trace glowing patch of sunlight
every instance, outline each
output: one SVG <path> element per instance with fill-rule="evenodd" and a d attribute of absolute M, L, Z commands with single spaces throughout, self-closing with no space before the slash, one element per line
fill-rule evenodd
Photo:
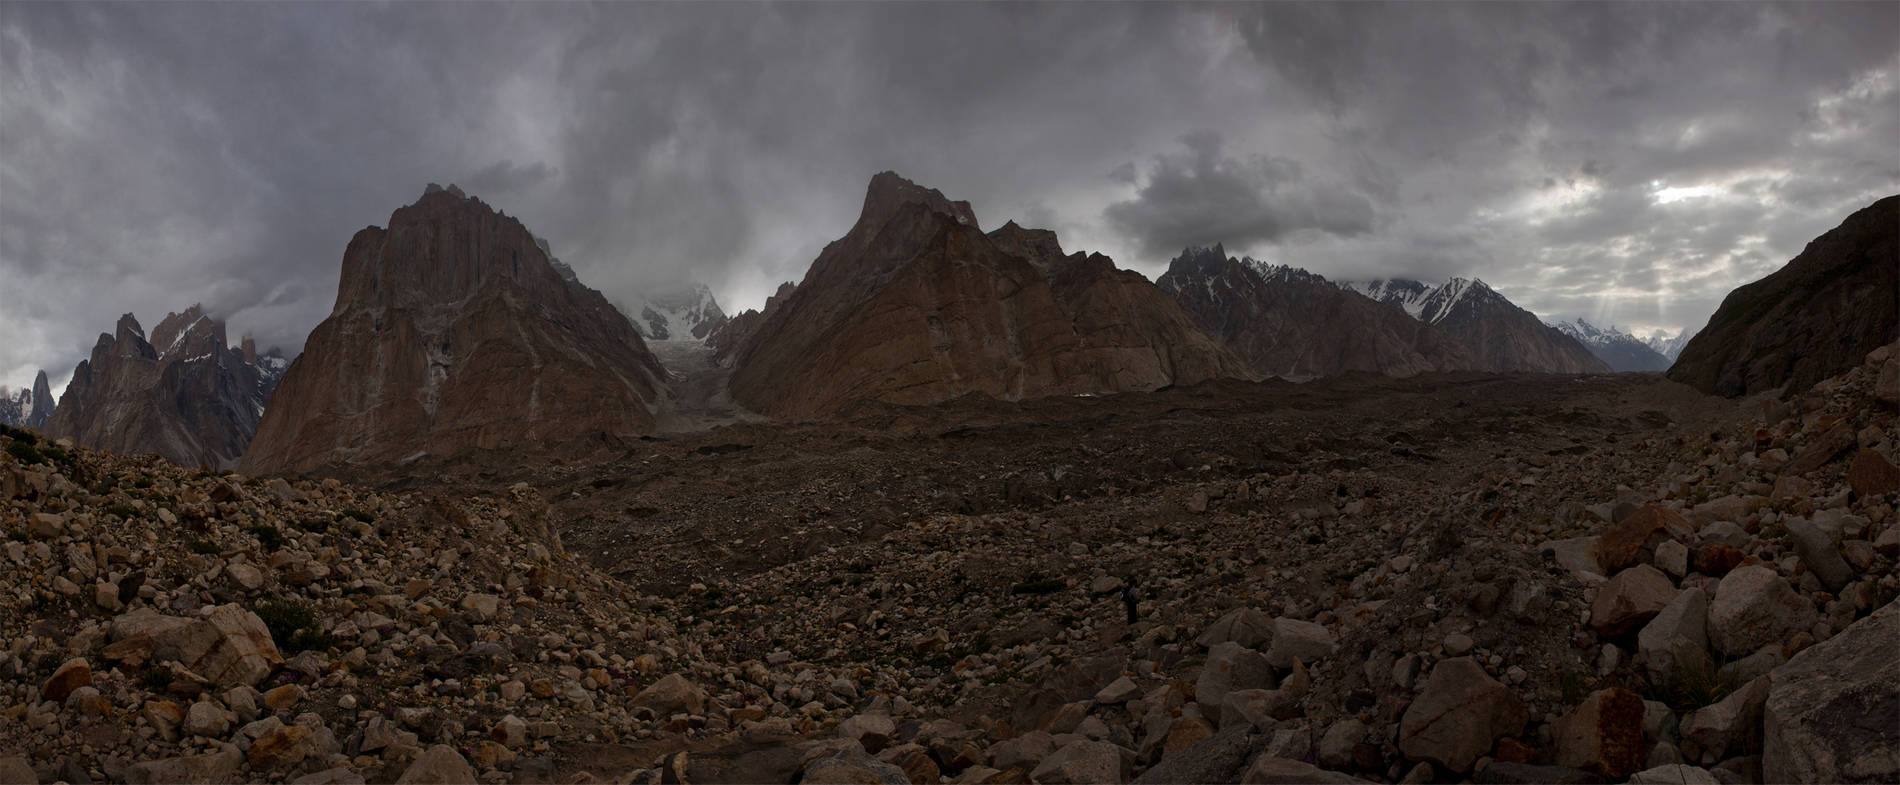
<path fill-rule="evenodd" d="M 1725 189 L 1718 186 L 1708 185 L 1678 187 L 1658 186 L 1653 186 L 1652 196 L 1656 204 L 1668 204 L 1686 199 L 1718 196 L 1726 193 Z"/>

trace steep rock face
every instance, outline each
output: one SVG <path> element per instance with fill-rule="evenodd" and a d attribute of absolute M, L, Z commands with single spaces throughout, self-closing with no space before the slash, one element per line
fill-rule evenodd
<path fill-rule="evenodd" d="M 740 317 L 718 343 L 733 366 L 732 397 L 752 409 L 780 416 L 820 416 L 861 398 L 906 404 L 936 402 L 975 391 L 1003 399 L 1145 390 L 1227 376 L 1248 376 L 1243 363 L 1196 329 L 1178 307 L 1138 275 L 1119 271 L 1102 255 L 1062 255 L 1052 236 L 1007 226 L 988 236 L 980 231 L 970 206 L 886 172 L 872 178 L 860 219 L 844 237 L 825 247 L 801 283 L 754 318 Z"/>
<path fill-rule="evenodd" d="M 447 455 L 470 448 L 499 448 L 600 434 L 633 435 L 652 429 L 650 409 L 664 374 L 631 324 L 597 292 L 582 285 L 520 223 L 457 189 L 431 186 L 417 202 L 393 212 L 387 229 L 370 226 L 356 233 L 345 252 L 336 305 L 286 372 L 243 465 L 247 473 L 305 472 L 342 464 L 387 464 L 428 455 Z"/>
<path fill-rule="evenodd" d="M 153 331 L 150 342 L 133 314 L 122 315 L 113 334 L 101 334 L 89 359 L 79 363 L 58 407 L 43 428 L 52 437 L 71 437 L 82 445 L 124 453 L 155 453 L 183 466 L 233 467 L 250 442 L 275 385 L 276 375 L 269 369 L 245 360 L 245 353 L 226 344 L 226 326 L 195 305 L 183 312 L 168 314 Z"/>
<path fill-rule="evenodd" d="M 1456 341 L 1430 325 L 1351 291 L 1341 289 L 1304 270 L 1230 258 L 1218 244 L 1212 248 L 1189 248 L 1176 258 L 1157 283 L 1193 318 L 1197 325 L 1224 343 L 1263 375 L 1300 381 L 1358 370 L 1403 377 L 1428 372 L 1472 369 L 1475 361 Z"/>
<path fill-rule="evenodd" d="M 1648 343 L 1614 327 L 1598 327 L 1579 317 L 1573 322 L 1560 322 L 1554 325 L 1557 329 L 1582 344 L 1594 355 L 1606 363 L 1616 372 L 1656 372 L 1666 370 L 1671 361 Z"/>
<path fill-rule="evenodd" d="M 1401 279 L 1340 284 L 1381 302 L 1397 306 L 1419 319 L 1428 322 L 1460 342 L 1476 358 L 1480 370 L 1495 372 L 1606 373 L 1612 368 L 1575 339 L 1541 322 L 1535 315 L 1519 307 L 1481 281 L 1454 278 L 1442 286 L 1432 287 L 1416 281 Z"/>
<path fill-rule="evenodd" d="M 1893 341 L 1900 330 L 1900 195 L 1886 197 L 1848 217 L 1842 224 L 1810 242 L 1803 251 L 1778 271 L 1729 293 L 1708 323 L 1684 348 L 1667 376 L 1712 394 L 1735 398 L 1781 388 L 1787 396 L 1805 391 L 1819 381 L 1858 365 L 1869 351 Z"/>

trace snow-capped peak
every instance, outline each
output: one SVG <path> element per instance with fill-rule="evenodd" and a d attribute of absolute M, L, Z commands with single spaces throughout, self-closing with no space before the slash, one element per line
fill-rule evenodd
<path fill-rule="evenodd" d="M 637 331 L 647 340 L 677 340 L 702 341 L 729 319 L 716 302 L 710 289 L 700 282 L 650 289 L 643 298 L 632 303 L 627 312 Z"/>

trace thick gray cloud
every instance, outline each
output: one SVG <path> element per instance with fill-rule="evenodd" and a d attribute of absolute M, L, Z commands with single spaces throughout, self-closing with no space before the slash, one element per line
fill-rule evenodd
<path fill-rule="evenodd" d="M 1370 232 L 1375 221 L 1370 201 L 1358 193 L 1336 185 L 1307 180 L 1298 161 L 1278 156 L 1260 156 L 1244 161 L 1224 155 L 1224 140 L 1218 132 L 1200 131 L 1181 137 L 1184 153 L 1159 155 L 1133 199 L 1111 204 L 1104 214 L 1113 227 L 1140 240 L 1139 251 L 1151 259 L 1215 238 L 1238 245 L 1266 245 L 1303 231 L 1353 236 Z"/>
<path fill-rule="evenodd" d="M 1068 249 L 1101 250 L 1152 276 L 1182 244 L 1212 243 L 1338 277 L 1479 275 L 1539 314 L 1656 327 L 1699 325 L 1729 288 L 1771 270 L 1853 209 L 1900 188 L 1899 6 L 1868 4 L 1065 4 L 148 4 L 0 3 L 0 383 L 19 385 L 44 366 L 59 382 L 122 311 L 148 323 L 198 300 L 242 331 L 294 351 L 333 304 L 338 262 L 351 234 L 417 197 L 426 182 L 455 182 L 521 219 L 589 282 L 624 303 L 649 286 L 688 277 L 707 281 L 731 307 L 754 306 L 851 224 L 870 174 L 888 168 L 972 203 L 987 226 L 1018 217 L 1059 230 Z"/>

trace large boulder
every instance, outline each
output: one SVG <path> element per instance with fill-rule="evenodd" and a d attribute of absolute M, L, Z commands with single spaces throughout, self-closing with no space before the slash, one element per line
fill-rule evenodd
<path fill-rule="evenodd" d="M 1707 616 L 1707 595 L 1699 590 L 1684 590 L 1638 632 L 1638 659 L 1652 677 L 1665 678 L 1674 675 L 1712 672 L 1714 667 L 1708 653 Z"/>
<path fill-rule="evenodd" d="M 1477 758 L 1487 752 L 1498 738 L 1520 734 L 1528 719 L 1527 709 L 1514 692 L 1491 677 L 1472 658 L 1454 658 L 1437 664 L 1401 720 L 1399 747 L 1408 759 L 1428 761 L 1455 772 L 1468 772 Z"/>
<path fill-rule="evenodd" d="M 1362 784 L 1366 781 L 1342 773 L 1326 771 L 1302 761 L 1262 754 L 1250 765 L 1239 781 L 1245 785 L 1349 785 Z"/>
<path fill-rule="evenodd" d="M 1795 634 L 1810 628 L 1818 618 L 1813 605 L 1770 568 L 1758 565 L 1747 565 L 1732 570 L 1721 580 L 1709 608 L 1709 629 L 1714 647 L 1723 654 L 1731 657 L 1749 654 L 1767 644 L 1785 642 Z"/>
<path fill-rule="evenodd" d="M 1104 741 L 1078 740 L 1070 743 L 1043 760 L 1031 773 L 1031 778 L 1038 783 L 1077 785 L 1112 783 L 1116 785 L 1127 782 L 1132 764 L 1132 755 L 1117 745 Z"/>
<path fill-rule="evenodd" d="M 1763 709 L 1769 690 L 1769 681 L 1764 678 L 1758 678 L 1713 704 L 1689 713 L 1682 718 L 1679 731 L 1685 745 L 1692 745 L 1702 752 L 1701 759 L 1707 764 L 1738 756 L 1760 752 L 1762 739 Z"/>
<path fill-rule="evenodd" d="M 155 660 L 175 659 L 188 669 L 221 687 L 254 686 L 285 662 L 262 619 L 240 605 L 234 603 L 215 607 L 198 619 L 163 616 L 148 608 L 114 618 L 109 635 L 115 644 L 124 642 L 149 643 Z"/>
<path fill-rule="evenodd" d="M 1900 602 L 1896 600 L 1825 641 L 1808 648 L 1771 673 L 1763 716 L 1763 773 L 1768 782 L 1900 782 L 1900 670 L 1900 657 L 1894 653 L 1900 644 Z"/>
<path fill-rule="evenodd" d="M 1223 642 L 1232 642 L 1248 648 L 1258 648 L 1272 640 L 1274 619 L 1265 612 L 1250 608 L 1241 608 L 1230 612 L 1219 619 L 1206 630 L 1195 641 L 1204 647 L 1212 647 Z"/>
<path fill-rule="evenodd" d="M 1826 533 L 1809 521 L 1801 518 L 1789 518 L 1784 522 L 1793 546 L 1801 561 L 1832 591 L 1837 593 L 1853 580 L 1854 572 Z"/>
<path fill-rule="evenodd" d="M 397 785 L 464 785 L 477 781 L 476 772 L 459 752 L 447 745 L 437 744 L 426 749 L 414 759 L 397 780 Z"/>
<path fill-rule="evenodd" d="M 1642 768 L 1647 758 L 1643 725 L 1646 705 L 1638 695 L 1619 688 L 1609 688 L 1592 693 L 1584 702 L 1562 716 L 1554 724 L 1555 760 L 1558 765 L 1589 771 L 1620 779 Z"/>
<path fill-rule="evenodd" d="M 1591 626 L 1600 635 L 1606 637 L 1620 637 L 1636 631 L 1655 617 L 1676 597 L 1677 589 L 1667 575 L 1649 564 L 1641 564 L 1618 573 L 1600 589 L 1591 609 Z"/>
<path fill-rule="evenodd" d="M 681 713 L 698 714 L 705 710 L 706 693 L 680 673 L 672 673 L 634 695 L 632 705 L 648 708 L 663 717 Z"/>
<path fill-rule="evenodd" d="M 1196 683 L 1195 700 L 1213 712 L 1217 712 L 1227 694 L 1234 690 L 1271 689 L 1278 685 L 1268 658 L 1258 651 L 1233 642 L 1217 643 L 1212 649 Z"/>
<path fill-rule="evenodd" d="M 1611 575 L 1645 561 L 1645 554 L 1657 538 L 1673 530 L 1686 533 L 1689 528 L 1687 521 L 1675 511 L 1652 504 L 1647 504 L 1613 524 L 1596 541 L 1596 555 L 1602 573 Z"/>
<path fill-rule="evenodd" d="M 135 785 L 174 785 L 182 783 L 197 785 L 213 785 L 242 782 L 250 778 L 239 776 L 238 772 L 245 760 L 244 754 L 234 746 L 229 746 L 220 752 L 160 759 L 134 764 L 126 770 L 126 781 Z"/>
<path fill-rule="evenodd" d="M 1274 621 L 1272 641 L 1265 654 L 1268 662 L 1275 668 L 1288 669 L 1293 667 L 1296 661 L 1312 663 L 1332 655 L 1337 645 L 1336 639 L 1323 625 L 1295 619 L 1279 618 Z"/>

